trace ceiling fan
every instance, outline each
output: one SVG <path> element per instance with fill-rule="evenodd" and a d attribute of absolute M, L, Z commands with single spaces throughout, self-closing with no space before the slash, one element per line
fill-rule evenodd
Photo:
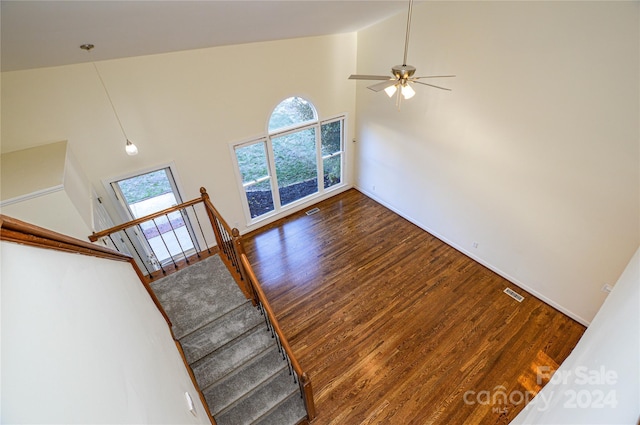
<path fill-rule="evenodd" d="M 390 69 L 393 77 L 376 75 L 367 75 L 353 74 L 348 79 L 361 80 L 385 80 L 381 82 L 367 87 L 376 92 L 384 90 L 390 98 L 397 93 L 396 103 L 399 109 L 401 100 L 400 93 L 405 99 L 409 99 L 415 95 L 415 91 L 411 86 L 412 82 L 444 90 L 450 91 L 451 89 L 431 84 L 418 80 L 422 79 L 455 77 L 455 75 L 444 75 L 413 77 L 417 68 L 406 64 L 407 60 L 408 47 L 412 12 L 413 0 L 410 0 L 408 13 L 403 64 L 394 66 Z"/>

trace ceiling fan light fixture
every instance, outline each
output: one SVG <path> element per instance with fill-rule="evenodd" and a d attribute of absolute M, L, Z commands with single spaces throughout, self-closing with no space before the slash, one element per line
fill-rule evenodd
<path fill-rule="evenodd" d="M 397 94 L 396 103 L 399 110 L 401 98 L 408 99 L 413 98 L 416 92 L 409 84 L 416 83 L 443 90 L 449 91 L 451 89 L 417 80 L 423 79 L 440 78 L 455 77 L 455 75 L 437 75 L 421 76 L 415 77 L 416 67 L 407 64 L 407 59 L 411 22 L 413 4 L 413 0 L 409 0 L 406 31 L 405 37 L 404 56 L 402 64 L 391 67 L 391 71 L 393 78 L 389 79 L 389 76 L 356 74 L 352 74 L 348 79 L 363 80 L 380 80 L 382 82 L 367 86 L 371 91 L 378 92 L 384 90 L 390 98 Z"/>
<path fill-rule="evenodd" d="M 410 83 L 404 83 L 406 84 L 402 85 L 401 92 L 403 96 L 405 99 L 409 99 L 413 97 L 416 93 L 414 89 L 408 84 Z"/>
<path fill-rule="evenodd" d="M 396 85 L 392 85 L 384 89 L 385 93 L 391 98 L 396 93 L 397 89 Z"/>

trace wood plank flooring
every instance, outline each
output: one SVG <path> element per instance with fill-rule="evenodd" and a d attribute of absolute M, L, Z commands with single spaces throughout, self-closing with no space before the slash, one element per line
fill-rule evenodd
<path fill-rule="evenodd" d="M 318 415 L 313 425 L 391 424 L 507 424 L 541 387 L 536 373 L 538 367 L 556 368 L 569 354 L 584 331 L 584 327 L 355 190 L 350 190 L 316 205 L 321 211 L 307 217 L 303 211 L 245 236 L 245 248 L 284 331 L 303 368 L 307 371 L 313 384 Z M 520 304 L 502 292 L 507 286 L 526 297 Z"/>

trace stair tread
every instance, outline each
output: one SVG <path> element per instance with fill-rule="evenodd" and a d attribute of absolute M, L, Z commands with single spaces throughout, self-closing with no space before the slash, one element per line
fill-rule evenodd
<path fill-rule="evenodd" d="M 303 400 L 298 391 L 279 404 L 273 409 L 251 424 L 254 425 L 298 425 L 307 415 Z"/>
<path fill-rule="evenodd" d="M 151 287 L 173 324 L 173 330 L 175 337 L 179 339 L 203 326 L 214 318 L 223 315 L 244 303 L 246 299 L 240 290 L 226 267 L 218 255 L 216 255 L 188 266 L 188 274 L 186 268 L 151 283 Z"/>
<path fill-rule="evenodd" d="M 279 372 L 271 379 L 255 389 L 223 411 L 214 417 L 218 425 L 246 424 L 250 424 L 255 421 L 263 418 L 263 416 L 274 411 L 277 406 L 293 394 L 300 394 L 298 384 L 294 383 L 293 376 L 289 374 L 288 367 Z"/>
<path fill-rule="evenodd" d="M 245 364 L 232 373 L 204 391 L 204 395 L 211 411 L 214 415 L 226 408 L 245 394 L 251 391 L 287 366 L 276 346 L 274 346 Z"/>
<path fill-rule="evenodd" d="M 172 321 L 174 335 L 180 342 L 187 360 L 210 409 L 219 425 L 297 425 L 307 416 L 300 393 L 299 385 L 295 383 L 270 331 L 264 323 L 264 318 L 244 296 L 219 257 L 213 256 L 186 268 L 151 284 L 152 288 Z"/>
<path fill-rule="evenodd" d="M 232 342 L 209 354 L 191 365 L 193 371 L 197 382 L 201 389 L 206 389 L 214 383 L 229 374 L 238 367 L 264 351 L 271 346 L 275 345 L 275 341 L 271 336 L 271 334 L 265 326 L 259 325 L 252 330 L 246 333 Z"/>
<path fill-rule="evenodd" d="M 263 320 L 259 312 L 252 305 L 250 301 L 248 301 L 231 311 L 221 316 L 181 339 L 180 342 L 186 357 L 189 364 L 193 363 L 228 343 L 258 325 Z"/>

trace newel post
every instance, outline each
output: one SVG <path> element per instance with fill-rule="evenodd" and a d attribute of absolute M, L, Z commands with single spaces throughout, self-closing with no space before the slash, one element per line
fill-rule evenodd
<path fill-rule="evenodd" d="M 201 186 L 200 191 L 202 200 L 206 211 L 213 229 L 216 240 L 216 244 L 220 250 L 223 246 L 223 240 L 219 230 L 215 216 L 209 207 L 210 202 L 210 198 L 205 188 Z"/>
<path fill-rule="evenodd" d="M 309 421 L 312 421 L 316 417 L 316 413 L 314 401 L 313 392 L 310 379 L 305 371 L 300 377 L 300 381 L 303 391 L 305 404 Z"/>

